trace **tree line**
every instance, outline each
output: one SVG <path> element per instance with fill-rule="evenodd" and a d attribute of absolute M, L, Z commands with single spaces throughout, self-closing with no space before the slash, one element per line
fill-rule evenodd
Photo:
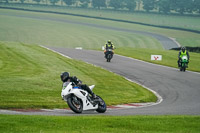
<path fill-rule="evenodd" d="M 156 11 L 160 13 L 166 13 L 164 14 L 173 13 L 178 13 L 182 14 L 187 13 L 193 13 L 200 14 L 200 0 L 0 0 L 1 4 L 2 2 L 7 3 L 17 3 L 15 2 L 22 3 L 33 3 L 49 5 L 53 5 L 72 6 L 86 8 L 108 9 L 115 10 L 126 10 L 132 12 L 138 10 L 136 11 L 140 11 L 143 10 L 147 12 Z"/>

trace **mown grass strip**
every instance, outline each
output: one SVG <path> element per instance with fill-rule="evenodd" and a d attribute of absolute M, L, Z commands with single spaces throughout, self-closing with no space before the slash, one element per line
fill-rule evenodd
<path fill-rule="evenodd" d="M 6 133 L 14 132 L 27 133 L 31 132 L 54 133 L 59 133 L 63 132 L 68 133 L 139 133 L 161 133 L 165 132 L 182 133 L 198 133 L 200 130 L 199 122 L 200 124 L 200 116 L 76 116 L 72 117 L 60 116 L 34 116 L 12 115 L 0 115 L 0 128 L 1 132 Z"/>
<path fill-rule="evenodd" d="M 60 97 L 62 83 L 60 79 L 60 75 L 62 71 L 67 71 L 81 79 L 83 83 L 88 85 L 95 84 L 96 86 L 94 92 L 102 97 L 106 101 L 107 105 L 135 102 L 155 102 L 157 99 L 153 94 L 142 87 L 136 84 L 132 83 L 128 81 L 122 77 L 98 67 L 79 61 L 66 58 L 59 55 L 36 45 L 30 45 L 19 43 L 12 43 L 0 42 L 0 104 L 0 108 L 67 108 L 67 104 L 61 100 L 61 95 Z"/>

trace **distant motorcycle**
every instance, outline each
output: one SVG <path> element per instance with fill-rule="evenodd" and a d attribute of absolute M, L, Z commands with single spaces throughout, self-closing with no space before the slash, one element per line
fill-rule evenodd
<path fill-rule="evenodd" d="M 83 110 L 95 110 L 99 113 L 104 113 L 106 110 L 107 109 L 106 104 L 103 99 L 99 96 L 98 96 L 94 99 L 89 95 L 87 91 L 83 90 L 76 86 L 71 82 L 69 82 L 69 84 L 62 90 L 61 95 L 64 101 L 66 101 L 71 110 L 75 112 L 76 113 L 82 113 Z M 88 87 L 92 90 L 95 86 L 96 85 L 92 85 Z"/>
<path fill-rule="evenodd" d="M 187 56 L 183 56 L 181 59 L 180 71 L 186 71 L 186 68 L 188 68 L 188 60 Z"/>
<path fill-rule="evenodd" d="M 106 54 L 106 58 L 107 62 L 110 62 L 113 56 L 113 50 L 111 49 L 107 49 Z"/>

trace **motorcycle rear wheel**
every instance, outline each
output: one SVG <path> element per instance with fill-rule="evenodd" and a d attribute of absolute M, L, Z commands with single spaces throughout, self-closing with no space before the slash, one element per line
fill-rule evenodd
<path fill-rule="evenodd" d="M 107 107 L 105 102 L 100 96 L 96 96 L 100 99 L 99 105 L 98 103 L 98 107 L 96 111 L 99 113 L 104 113 L 107 109 Z"/>

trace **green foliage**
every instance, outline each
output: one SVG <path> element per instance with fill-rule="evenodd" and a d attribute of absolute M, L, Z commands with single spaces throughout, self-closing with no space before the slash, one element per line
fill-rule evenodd
<path fill-rule="evenodd" d="M 100 9 L 102 7 L 106 7 L 106 0 L 92 0 L 92 5 L 95 9 L 96 8 Z"/>
<path fill-rule="evenodd" d="M 145 9 L 148 13 L 151 9 L 152 11 L 155 7 L 155 4 L 156 0 L 141 0 L 143 1 L 143 5 L 144 11 Z"/>
<path fill-rule="evenodd" d="M 38 5 L 41 1 L 42 0 L 32 0 L 38 3 Z"/>
<path fill-rule="evenodd" d="M 181 14 L 183 14 L 186 10 L 186 4 L 188 4 L 188 0 L 174 0 L 174 2 L 173 6 L 175 10 Z"/>
<path fill-rule="evenodd" d="M 122 8 L 123 3 L 122 5 L 123 1 L 121 0 L 110 0 L 109 5 L 109 6 L 114 8 L 115 10 L 121 8 Z"/>
<path fill-rule="evenodd" d="M 24 3 L 25 0 L 20 0 L 21 3 Z"/>
<path fill-rule="evenodd" d="M 63 0 L 66 4 L 67 5 L 72 5 L 76 2 L 73 0 Z"/>
<path fill-rule="evenodd" d="M 134 11 L 136 7 L 136 1 L 134 0 L 125 0 L 125 7 L 129 9 L 130 11 Z"/>
<path fill-rule="evenodd" d="M 187 5 L 183 5 L 186 6 L 185 12 L 186 11 L 188 13 L 194 13 L 192 12 L 196 10 L 194 10 L 195 6 L 194 3 L 195 5 L 194 0 L 187 0 L 187 2 L 186 0 L 184 4 L 185 4 Z M 186 4 L 186 3 L 187 3 L 188 4 Z"/>
<path fill-rule="evenodd" d="M 164 12 L 166 14 L 170 12 L 171 8 L 171 4 L 172 0 L 159 0 L 157 3 L 157 4 L 159 8 L 159 12 Z"/>
<path fill-rule="evenodd" d="M 200 1 L 198 0 L 194 0 L 194 5 L 193 3 L 194 7 L 194 10 L 198 12 L 200 15 Z"/>
<path fill-rule="evenodd" d="M 80 0 L 81 7 L 86 8 L 87 8 L 89 3 L 90 3 L 90 0 Z"/>
<path fill-rule="evenodd" d="M 55 5 L 59 0 L 49 0 L 51 4 Z"/>

